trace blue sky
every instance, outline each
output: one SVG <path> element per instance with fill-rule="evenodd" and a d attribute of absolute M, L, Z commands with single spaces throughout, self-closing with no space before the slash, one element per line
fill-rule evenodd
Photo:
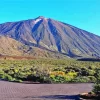
<path fill-rule="evenodd" d="M 39 16 L 43 16 L 48 18 L 52 18 L 56 20 L 62 21 L 75 26 L 93 33 L 99 35 L 100 37 L 100 0 L 0 0 L 0 23 L 15 21 L 31 19 L 33 19 Z"/>

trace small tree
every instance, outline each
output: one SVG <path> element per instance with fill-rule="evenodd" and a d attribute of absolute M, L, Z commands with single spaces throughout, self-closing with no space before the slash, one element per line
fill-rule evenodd
<path fill-rule="evenodd" d="M 98 93 L 100 93 L 100 69 L 96 69 L 96 73 L 95 74 L 96 80 L 95 84 L 93 88 L 93 92 Z"/>

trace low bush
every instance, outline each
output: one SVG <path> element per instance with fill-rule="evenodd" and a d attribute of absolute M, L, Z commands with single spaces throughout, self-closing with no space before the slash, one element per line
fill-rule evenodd
<path fill-rule="evenodd" d="M 60 71 L 55 71 L 50 73 L 50 78 L 52 83 L 65 83 L 69 82 L 77 76 L 77 73 L 75 72 L 71 72 L 67 73 Z"/>
<path fill-rule="evenodd" d="M 45 59 L 41 58 L 43 59 L 26 60 L 20 60 L 22 61 L 16 60 L 1 60 L 0 63 L 0 78 L 3 79 L 10 81 L 20 81 L 18 82 L 25 81 L 31 81 L 45 83 L 59 83 L 76 82 L 95 82 L 96 80 L 96 75 L 95 77 L 96 69 L 96 68 L 100 68 L 100 62 L 77 61 L 73 59 Z"/>

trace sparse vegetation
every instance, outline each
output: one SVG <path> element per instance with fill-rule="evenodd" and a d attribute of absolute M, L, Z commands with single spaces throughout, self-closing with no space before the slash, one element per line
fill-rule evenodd
<path fill-rule="evenodd" d="M 95 100 L 99 100 L 100 98 L 100 68 L 96 68 L 95 71 L 95 75 L 94 73 L 95 78 L 95 82 L 93 83 L 95 83 L 93 87 L 93 90 L 91 92 L 85 93 L 80 94 L 80 96 L 82 99 L 86 99 L 93 100 L 91 99 Z"/>
<path fill-rule="evenodd" d="M 42 59 L 26 60 L 0 60 L 0 78 L 5 80 L 12 81 L 22 82 L 23 81 L 29 81 L 45 83 L 60 83 L 77 82 L 95 82 L 96 80 L 96 75 L 95 77 L 96 69 L 96 68 L 100 68 L 100 62 L 78 61 L 77 61 L 74 59 L 46 59 L 40 58 Z"/>
<path fill-rule="evenodd" d="M 100 95 L 100 69 L 96 69 L 95 73 L 96 72 L 95 74 L 96 80 L 95 84 L 93 88 L 93 92 Z"/>

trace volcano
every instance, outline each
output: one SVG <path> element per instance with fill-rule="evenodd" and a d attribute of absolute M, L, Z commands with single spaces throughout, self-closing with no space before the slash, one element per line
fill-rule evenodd
<path fill-rule="evenodd" d="M 10 52 L 12 56 L 14 54 L 19 55 L 28 55 L 35 56 L 35 54 L 37 55 L 44 56 L 44 55 L 49 57 L 50 55 L 55 56 L 55 54 L 60 56 L 62 55 L 72 57 L 100 57 L 100 36 L 98 36 L 94 34 L 78 28 L 63 22 L 58 21 L 50 18 L 46 18 L 42 16 L 40 16 L 34 19 L 24 20 L 16 22 L 9 22 L 1 24 L 0 25 L 0 38 L 1 36 L 0 41 L 1 41 L 0 48 L 2 47 L 2 50 L 0 50 L 0 54 L 6 54 L 10 55 Z M 12 43 L 8 42 L 10 41 L 15 41 Z M 5 40 L 7 42 L 1 42 Z M 12 49 L 14 49 L 12 53 L 11 52 Z M 9 47 L 11 49 L 6 49 Z M 8 44 L 10 45 L 5 45 Z M 3 38 L 5 39 L 2 39 Z"/>

